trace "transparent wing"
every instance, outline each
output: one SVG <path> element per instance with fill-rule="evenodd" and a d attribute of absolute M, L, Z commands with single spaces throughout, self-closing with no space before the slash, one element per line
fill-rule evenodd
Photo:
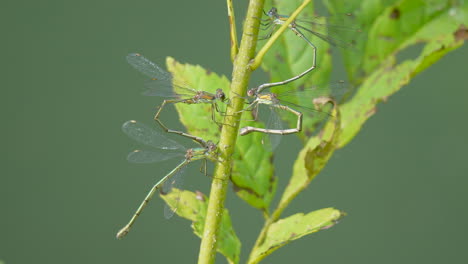
<path fill-rule="evenodd" d="M 299 18 L 295 20 L 295 24 L 290 28 L 301 35 L 305 35 L 300 31 L 302 30 L 311 34 L 315 37 L 327 42 L 333 46 L 337 46 L 341 47 L 354 49 L 356 46 L 357 40 L 361 34 L 356 34 L 361 32 L 360 28 L 357 25 L 355 17 L 350 13 L 345 13 L 347 14 L 336 15 L 329 17 L 316 16 L 311 18 L 303 19 Z M 289 16 L 278 14 L 276 8 L 272 8 L 268 13 L 272 23 L 279 25 L 283 24 Z M 312 37 L 312 42 L 316 41 Z"/>
<path fill-rule="evenodd" d="M 289 107 L 297 111 L 299 111 L 303 113 L 318 119 L 325 119 L 331 117 L 333 117 L 331 108 L 324 107 L 324 105 L 330 102 L 328 98 L 324 97 L 320 98 L 316 98 L 312 99 L 309 103 L 305 104 L 304 103 L 298 104 L 283 100 L 279 100 L 281 104 Z"/>
<path fill-rule="evenodd" d="M 127 60 L 129 64 L 142 73 L 151 78 L 145 82 L 145 88 L 142 93 L 143 95 L 148 96 L 153 96 L 179 98 L 185 98 L 192 97 L 197 91 L 191 88 L 189 88 L 184 84 L 174 80 L 172 74 L 164 70 L 156 64 L 137 53 L 132 53 L 127 56 Z M 177 86 L 179 92 L 176 93 L 173 88 Z"/>
<path fill-rule="evenodd" d="M 330 98 L 334 100 L 339 103 L 343 102 L 353 90 L 351 86 L 342 81 L 341 81 L 324 86 L 315 86 L 308 88 L 300 90 L 291 90 L 277 93 L 278 97 L 282 103 L 300 107 L 309 108 L 309 111 L 316 111 L 314 107 L 314 103 L 321 98 Z"/>
<path fill-rule="evenodd" d="M 302 110 L 320 118 L 325 118 L 331 116 L 331 110 L 321 106 L 331 99 L 340 104 L 347 100 L 353 91 L 352 87 L 344 82 L 340 81 L 326 86 L 315 86 L 300 90 L 292 90 L 278 93 L 278 97 L 281 103 L 297 110 Z"/>
<path fill-rule="evenodd" d="M 297 104 L 281 100 L 280 99 L 280 103 L 289 107 L 297 111 L 300 111 L 304 116 L 302 117 L 308 121 L 310 126 L 313 124 L 317 129 L 318 125 L 324 124 L 325 121 L 331 118 L 337 117 L 333 115 L 333 107 L 337 102 L 332 98 L 324 96 L 325 97 L 315 97 L 305 104 L 306 103 Z M 295 120 L 292 124 L 296 124 Z"/>
<path fill-rule="evenodd" d="M 135 69 L 151 78 L 145 82 L 146 89 L 143 89 L 142 94 L 148 96 L 173 97 L 174 93 L 172 83 L 172 75 L 168 72 L 163 69 L 153 62 L 147 59 L 143 56 L 137 53 L 132 53 L 127 56 L 127 60 L 129 64 L 135 68 Z"/>
<path fill-rule="evenodd" d="M 122 131 L 126 134 L 131 138 L 145 145 L 160 149 L 167 150 L 176 150 L 185 151 L 185 147 L 178 143 L 166 137 L 161 133 L 149 127 L 142 123 L 138 122 L 134 120 L 126 121 L 122 126 Z"/>
<path fill-rule="evenodd" d="M 153 62 L 145 58 L 145 57 L 138 53 L 131 53 L 126 57 L 129 64 L 135 68 L 135 69 L 149 77 L 153 79 L 162 80 L 170 80 L 172 79 L 171 74 L 165 71 Z"/>
<path fill-rule="evenodd" d="M 149 79 L 151 80 L 147 80 L 144 84 L 145 88 L 142 93 L 143 95 L 148 96 L 170 97 L 177 97 L 177 95 L 173 90 L 173 88 L 172 81 L 170 80 Z"/>
<path fill-rule="evenodd" d="M 305 31 L 322 40 L 327 42 L 333 46 L 336 46 L 349 49 L 355 48 L 360 36 L 361 29 L 356 26 L 356 21 L 351 14 L 343 14 L 330 17 L 319 17 L 319 16 L 309 19 L 296 19 L 296 27 Z"/>
<path fill-rule="evenodd" d="M 282 121 L 278 112 L 276 111 L 280 111 L 278 108 L 269 106 L 271 107 L 268 108 L 270 108 L 268 120 L 266 124 L 266 128 L 271 129 L 278 130 L 282 130 L 283 126 Z M 272 151 L 273 151 L 277 148 L 280 143 L 282 139 L 282 135 L 274 134 L 269 134 L 270 143 Z"/>
<path fill-rule="evenodd" d="M 145 85 L 146 89 L 141 93 L 146 96 L 172 97 L 173 98 L 187 98 L 192 97 L 198 91 L 181 85 L 173 84 L 172 80 L 162 80 L 152 79 L 147 81 L 146 81 Z M 175 92 L 172 87 L 177 87 L 179 92 Z"/>
<path fill-rule="evenodd" d="M 177 157 L 183 157 L 185 153 L 181 152 L 173 152 L 175 151 L 170 152 L 168 151 L 163 153 L 149 150 L 133 150 L 135 151 L 131 152 L 127 155 L 127 160 L 132 163 L 150 163 L 159 162 L 171 159 Z"/>
<path fill-rule="evenodd" d="M 169 179 L 164 183 L 160 192 L 164 194 L 171 192 L 173 188 L 176 188 L 180 190 L 183 185 L 183 176 L 185 169 L 186 166 L 183 166 Z M 166 219 L 170 219 L 174 214 L 178 207 L 180 199 L 180 197 L 175 198 L 176 202 L 176 203 L 172 209 L 168 204 L 165 204 L 164 211 L 164 216 Z"/>
<path fill-rule="evenodd" d="M 333 16 L 316 16 L 311 19 L 296 19 L 296 23 L 297 22 L 310 25 L 314 27 L 326 28 L 326 30 L 321 30 L 325 33 L 331 31 L 335 31 L 342 30 L 340 31 L 360 32 L 359 27 L 352 25 L 356 25 L 355 19 L 353 15 L 349 13 L 344 14 Z"/>

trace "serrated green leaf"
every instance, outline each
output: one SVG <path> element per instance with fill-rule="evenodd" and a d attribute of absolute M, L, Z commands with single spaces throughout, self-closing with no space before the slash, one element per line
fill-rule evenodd
<path fill-rule="evenodd" d="M 277 182 L 277 177 L 274 176 L 274 170 L 272 164 L 272 160 L 273 154 L 266 146 L 261 143 L 265 138 L 263 134 L 259 133 L 253 133 L 248 135 L 239 137 L 236 143 L 236 150 L 233 156 L 235 161 L 231 178 L 234 187 L 234 191 L 244 200 L 254 207 L 259 209 L 268 215 L 268 209 L 276 190 Z M 242 127 L 246 123 L 241 122 Z"/>
<path fill-rule="evenodd" d="M 174 188 L 171 192 L 165 195 L 160 195 L 173 210 L 176 208 L 176 214 L 182 217 L 192 221 L 192 228 L 197 236 L 202 237 L 205 223 L 205 218 L 208 205 L 208 198 L 200 192 L 195 193 L 188 191 L 179 190 Z M 238 263 L 240 254 L 241 244 L 232 226 L 231 220 L 227 209 L 224 209 L 223 216 L 217 243 L 217 251 L 224 255 L 227 259 L 229 263 Z"/>
<path fill-rule="evenodd" d="M 274 170 L 272 162 L 273 158 L 273 154 L 268 144 L 268 137 L 261 133 L 254 133 L 244 136 L 238 136 L 236 144 L 236 150 L 233 155 L 234 163 L 231 178 L 234 190 L 238 196 L 254 207 L 261 210 L 268 215 L 268 209 L 276 191 L 277 179 L 274 175 Z M 248 120 L 253 118 L 251 113 L 244 113 L 242 117 L 243 119 L 240 124 L 240 127 L 248 126 L 263 127 L 263 124 Z"/>
<path fill-rule="evenodd" d="M 353 59 L 361 64 L 358 71 L 354 70 L 357 76 L 350 76 L 350 79 L 364 78 L 370 75 L 380 64 L 385 62 L 389 57 L 393 57 L 396 53 L 408 47 L 407 42 L 423 28 L 427 26 L 444 13 L 451 12 L 453 17 L 456 17 L 455 13 L 459 13 L 458 19 L 460 23 L 466 22 L 466 15 L 460 15 L 466 4 L 461 1 L 439 0 L 372 0 L 352 0 L 346 1 L 348 5 L 353 6 L 354 12 L 364 32 L 368 35 L 367 40 L 361 48 L 364 53 Z M 331 13 L 337 12 L 343 3 L 341 0 L 331 0 L 325 2 Z M 353 68 L 347 67 L 348 72 L 353 72 Z M 359 64 L 349 65 L 356 68 Z"/>
<path fill-rule="evenodd" d="M 237 138 L 236 149 L 234 156 L 234 165 L 231 179 L 233 183 L 235 192 L 244 200 L 251 205 L 267 213 L 269 205 L 275 193 L 277 181 L 273 174 L 273 167 L 271 163 L 273 154 L 262 142 L 267 144 L 268 138 L 264 138 L 264 134 L 252 133 L 251 135 Z M 174 77 L 174 82 L 179 85 L 184 85 L 193 89 L 206 91 L 214 93 L 217 88 L 221 88 L 228 95 L 230 84 L 225 76 L 219 76 L 212 72 L 208 72 L 200 66 L 179 63 L 172 58 L 168 57 L 167 62 L 168 71 L 172 73 Z M 175 104 L 181 121 L 187 129 L 190 134 L 201 137 L 206 140 L 212 140 L 218 143 L 219 133 L 219 127 L 215 124 L 211 118 L 211 106 L 208 104 L 189 105 L 181 103 Z M 246 111 L 242 116 L 241 127 L 245 126 L 264 127 L 261 123 L 253 121 L 251 113 Z M 222 116 L 217 115 L 217 120 L 222 121 Z M 176 92 L 179 88 L 175 87 Z M 220 106 L 224 106 L 221 102 Z"/>
<path fill-rule="evenodd" d="M 394 67 L 395 58 L 394 54 L 366 80 L 351 100 L 340 108 L 342 113 L 341 131 L 329 124 L 320 137 L 312 137 L 301 152 L 294 166 L 293 176 L 282 197 L 279 208 L 284 207 L 317 175 L 331 156 L 335 147 L 341 147 L 352 139 L 366 120 L 374 113 L 376 104 L 392 94 L 409 81 L 412 76 L 421 71 L 448 52 L 462 44 L 455 41 L 453 32 L 457 30 L 457 25 L 449 14 L 442 15 L 439 9 L 435 8 L 440 18 L 436 21 L 432 21 L 433 25 L 424 25 L 407 43 L 417 44 L 421 40 L 429 42 L 416 60 L 408 60 Z M 463 9 L 459 7 L 451 12 L 459 13 L 458 17 L 467 17 L 461 14 Z M 400 1 L 396 4 L 401 7 L 405 1 Z M 389 7 L 385 10 L 390 10 L 395 7 Z M 413 9 L 413 4 L 407 4 Z M 402 45 L 406 48 L 408 44 Z M 373 14 L 377 12 L 368 12 Z M 337 136 L 339 131 L 339 139 Z"/>
<path fill-rule="evenodd" d="M 268 214 L 270 204 L 276 191 L 277 183 L 277 177 L 274 176 L 274 170 L 272 162 L 273 158 L 273 153 L 269 145 L 269 139 L 267 135 L 255 132 L 244 136 L 238 136 L 236 144 L 236 150 L 233 155 L 234 163 L 231 178 L 234 190 L 238 196 L 252 206 L 263 211 L 264 214 Z M 257 127 L 265 127 L 262 123 L 254 121 L 251 112 L 245 112 L 240 123 L 240 127 L 250 126 Z"/>
<path fill-rule="evenodd" d="M 440 28 L 436 21 L 446 14 L 452 6 L 446 1 L 403 0 L 385 9 L 383 13 L 377 18 L 374 24 L 370 27 L 368 40 L 362 68 L 367 75 L 383 62 L 389 58 L 393 58 L 396 53 L 416 43 L 423 42 L 428 42 L 436 39 L 439 34 L 445 34 L 449 31 L 454 32 L 447 27 Z M 418 33 L 426 27 L 431 27 L 431 34 L 424 36 Z M 432 30 L 439 31 L 439 32 L 432 32 Z M 440 32 L 441 28 L 444 32 Z"/>
<path fill-rule="evenodd" d="M 365 68 L 370 74 L 364 81 L 353 98 L 341 107 L 342 115 L 342 133 L 338 147 L 344 146 L 355 136 L 367 119 L 375 113 L 377 103 L 387 100 L 389 96 L 398 91 L 401 87 L 409 82 L 411 78 L 435 62 L 449 52 L 463 45 L 463 40 L 457 40 L 456 34 L 459 30 L 463 30 L 462 24 L 468 24 L 468 8 L 466 4 L 462 6 L 452 6 L 448 2 L 442 7 L 437 8 L 423 5 L 423 11 L 417 10 L 413 1 L 400 1 L 394 6 L 388 8 L 376 22 L 370 34 L 381 39 L 383 33 L 378 33 L 379 28 L 387 34 L 394 34 L 393 41 L 384 45 L 376 40 L 372 42 L 378 50 L 369 51 L 371 47 L 368 43 Z M 410 46 L 425 43 L 419 55 L 414 59 L 398 62 L 395 55 Z M 395 12 L 399 9 L 400 15 L 398 22 L 390 21 L 391 12 Z M 412 16 L 402 15 L 408 12 L 422 17 L 415 20 Z M 403 39 L 396 30 L 400 29 L 405 32 Z M 376 53 L 386 53 L 387 57 L 377 56 Z M 380 65 L 376 66 L 376 61 L 380 61 Z M 375 61 L 371 61 L 371 53 Z"/>
<path fill-rule="evenodd" d="M 326 208 L 314 211 L 307 214 L 299 213 L 280 220 L 271 225 L 263 242 L 259 247 L 255 248 L 250 257 L 249 263 L 257 263 L 277 249 L 285 245 L 294 240 L 296 240 L 306 235 L 314 233 L 321 230 L 327 229 L 336 224 L 339 219 L 345 215 L 343 212 L 333 208 Z"/>

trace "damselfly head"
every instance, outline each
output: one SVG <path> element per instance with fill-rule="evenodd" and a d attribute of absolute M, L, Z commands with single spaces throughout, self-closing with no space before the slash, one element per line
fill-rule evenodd
<path fill-rule="evenodd" d="M 186 159 L 189 160 L 193 157 L 194 151 L 193 149 L 187 149 L 185 156 Z"/>
<path fill-rule="evenodd" d="M 211 152 L 216 150 L 217 149 L 217 145 L 212 141 L 210 140 L 206 142 L 207 144 L 206 149 L 207 147 L 208 152 Z"/>
<path fill-rule="evenodd" d="M 276 17 L 278 15 L 277 10 L 277 8 L 276 7 L 272 7 L 267 13 L 268 16 L 271 17 Z"/>
<path fill-rule="evenodd" d="M 218 88 L 216 91 L 216 98 L 222 101 L 224 101 L 226 98 L 225 94 L 222 89 Z"/>
<path fill-rule="evenodd" d="M 252 88 L 248 90 L 247 93 L 248 96 L 251 97 L 255 96 L 257 91 L 257 88 Z"/>

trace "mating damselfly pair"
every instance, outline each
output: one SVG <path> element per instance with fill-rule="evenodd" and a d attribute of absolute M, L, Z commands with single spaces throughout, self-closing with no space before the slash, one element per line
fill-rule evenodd
<path fill-rule="evenodd" d="M 220 107 L 220 103 L 228 105 L 229 101 L 222 89 L 216 88 L 216 92 L 208 92 L 203 89 L 194 89 L 174 79 L 173 75 L 138 53 L 132 53 L 127 56 L 128 63 L 149 78 L 145 85 L 144 95 L 161 97 L 166 98 L 156 112 L 154 119 L 165 132 L 177 134 L 191 139 L 197 143 L 200 147 L 192 148 L 186 148 L 177 142 L 166 137 L 159 131 L 134 120 L 125 122 L 121 128 L 129 137 L 150 148 L 131 152 L 127 158 L 130 162 L 139 163 L 147 163 L 164 161 L 172 158 L 181 157 L 181 162 L 154 185 L 144 199 L 127 225 L 118 232 L 117 237 L 121 238 L 126 235 L 158 189 L 163 194 L 170 192 L 175 187 L 180 187 L 180 178 L 186 166 L 193 161 L 202 160 L 204 164 L 204 172 L 206 175 L 206 161 L 220 162 L 217 152 L 217 147 L 215 143 L 184 132 L 168 128 L 160 119 L 161 112 L 167 104 L 208 104 L 212 107 L 210 114 L 212 121 L 221 127 L 223 122 L 218 121 L 219 116 L 223 117 L 225 113 Z M 302 30 L 310 33 L 321 41 L 326 41 L 333 45 L 344 47 L 343 43 L 328 35 L 330 25 L 321 22 L 313 24 L 314 29 L 310 29 L 299 24 L 304 21 L 297 20 L 289 26 L 292 32 L 304 40 L 313 51 L 311 66 L 301 73 L 297 75 L 280 82 L 266 83 L 251 89 L 247 93 L 248 100 L 247 105 L 242 111 L 253 111 L 258 114 L 258 105 L 268 105 L 272 111 L 266 128 L 248 126 L 240 129 L 240 135 L 244 136 L 254 132 L 258 132 L 273 135 L 272 146 L 276 147 L 279 135 L 301 132 L 303 113 L 296 108 L 308 109 L 316 116 L 331 117 L 330 113 L 314 107 L 314 100 L 324 97 L 331 97 L 330 87 L 313 87 L 304 89 L 300 91 L 287 91 L 283 93 L 264 92 L 269 88 L 287 84 L 299 79 L 316 68 L 317 47 L 302 32 Z M 275 26 L 283 24 L 287 16 L 279 15 L 276 8 L 272 8 L 269 12 L 265 12 L 268 18 L 262 21 L 265 30 L 272 30 L 264 38 L 269 37 Z M 296 128 L 283 129 L 281 120 L 275 112 L 276 109 L 294 114 L 297 118 Z M 285 99 L 289 97 L 309 98 L 309 105 L 304 106 Z M 166 206 L 164 215 L 168 218 L 172 216 L 176 208 L 170 208 Z M 321 27 L 326 28 L 328 32 L 315 31 Z M 342 85 L 338 89 L 344 90 Z"/>
<path fill-rule="evenodd" d="M 266 123 L 266 128 L 261 128 L 248 126 L 240 129 L 240 135 L 246 135 L 252 132 L 258 132 L 270 134 L 271 147 L 274 149 L 279 143 L 282 135 L 297 133 L 302 130 L 304 111 L 318 120 L 324 120 L 328 118 L 334 118 L 329 107 L 327 108 L 321 104 L 330 103 L 335 107 L 344 97 L 349 91 L 349 86 L 342 81 L 323 86 L 315 86 L 292 90 L 281 91 L 281 88 L 277 89 L 278 93 L 274 93 L 266 90 L 273 87 L 286 85 L 295 81 L 301 78 L 309 73 L 317 67 L 317 46 L 314 42 L 325 42 L 331 46 L 349 50 L 356 51 L 357 42 L 356 38 L 361 31 L 358 27 L 354 27 L 350 24 L 340 24 L 335 21 L 351 21 L 353 17 L 349 12 L 334 19 L 335 23 L 329 22 L 330 18 L 315 16 L 309 19 L 297 19 L 287 26 L 294 34 L 304 40 L 307 45 L 312 50 L 312 54 L 310 66 L 300 73 L 294 76 L 282 81 L 261 84 L 257 87 L 248 90 L 247 97 L 253 98 L 248 104 L 246 109 L 252 110 L 257 114 L 259 105 L 266 105 L 270 109 L 268 121 Z M 261 25 L 268 33 L 259 40 L 269 38 L 278 26 L 282 25 L 288 20 L 289 16 L 279 14 L 277 8 L 273 7 L 267 12 L 263 11 L 267 18 L 261 20 Z M 296 118 L 296 126 L 288 129 L 283 129 L 282 125 L 282 121 L 279 115 L 279 111 L 292 113 Z M 304 33 L 310 34 L 312 38 L 309 40 Z"/>

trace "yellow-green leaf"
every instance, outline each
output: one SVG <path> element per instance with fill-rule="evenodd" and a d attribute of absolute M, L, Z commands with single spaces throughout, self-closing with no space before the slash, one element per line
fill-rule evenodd
<path fill-rule="evenodd" d="M 352 99 L 341 107 L 342 115 L 342 133 L 338 147 L 346 145 L 359 131 L 367 119 L 376 112 L 376 107 L 379 102 L 385 101 L 394 93 L 409 82 L 413 77 L 434 63 L 446 54 L 462 45 L 464 40 L 457 37 L 457 33 L 466 29 L 463 24 L 468 25 L 468 4 L 457 6 L 445 1 L 432 1 L 433 7 L 419 1 L 420 7 L 414 6 L 414 1 L 399 1 L 394 6 L 388 7 L 372 28 L 369 38 L 377 38 L 382 39 L 382 34 L 395 34 L 390 43 L 381 43 L 376 40 L 368 43 L 366 61 L 364 68 L 370 74 L 361 85 Z M 421 45 L 422 49 L 414 59 L 407 59 L 399 62 L 397 58 L 398 53 L 416 45 Z M 399 29 L 404 31 L 403 36 L 399 33 Z M 409 14 L 417 14 L 415 18 Z M 386 54 L 386 57 L 382 57 L 381 53 Z M 399 15 L 394 14 L 397 11 Z"/>
<path fill-rule="evenodd" d="M 257 263 L 277 249 L 285 245 L 294 240 L 296 240 L 306 235 L 314 233 L 331 227 L 336 224 L 341 217 L 345 215 L 344 213 L 339 210 L 332 208 L 326 208 L 314 211 L 307 214 L 299 213 L 280 220 L 271 225 L 267 232 L 267 234 L 262 244 L 253 250 L 248 263 Z"/>
<path fill-rule="evenodd" d="M 188 191 L 179 190 L 174 188 L 170 193 L 161 196 L 172 209 L 180 216 L 192 221 L 192 227 L 195 234 L 201 238 L 203 234 L 203 229 L 205 224 L 205 220 L 208 204 L 208 198 L 200 192 L 195 193 Z M 217 251 L 224 255 L 227 259 L 229 263 L 238 263 L 240 254 L 241 244 L 232 226 L 228 210 L 224 209 L 222 221 L 217 243 Z"/>

